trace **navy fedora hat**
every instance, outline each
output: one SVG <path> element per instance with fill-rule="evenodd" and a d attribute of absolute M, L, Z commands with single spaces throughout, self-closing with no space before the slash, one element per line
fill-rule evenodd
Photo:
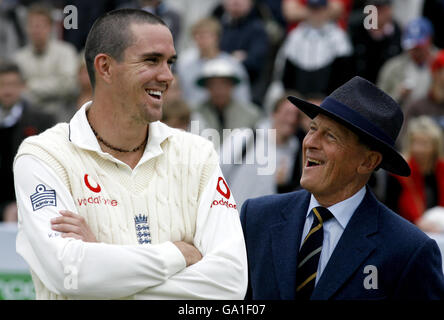
<path fill-rule="evenodd" d="M 300 109 L 312 119 L 321 113 L 342 124 L 362 138 L 362 140 L 381 153 L 383 157 L 380 167 L 392 173 L 402 176 L 410 176 L 410 168 L 404 158 L 395 148 L 395 142 L 401 129 L 404 117 L 399 105 L 389 96 L 370 82 L 360 77 L 356 76 L 335 90 L 328 96 L 323 101 L 319 106 L 289 95 L 288 100 Z"/>

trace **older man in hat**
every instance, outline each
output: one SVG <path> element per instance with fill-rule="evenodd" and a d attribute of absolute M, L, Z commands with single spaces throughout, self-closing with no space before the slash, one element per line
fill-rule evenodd
<path fill-rule="evenodd" d="M 379 202 L 366 185 L 373 171 L 381 168 L 398 175 L 409 176 L 410 169 L 403 157 L 395 150 L 394 145 L 403 121 L 403 114 L 396 102 L 375 86 L 363 78 L 355 77 L 337 89 L 318 106 L 291 96 L 290 101 L 311 118 L 310 128 L 303 142 L 303 170 L 301 181 L 302 190 L 287 194 L 267 196 L 246 201 L 242 208 L 241 217 L 248 253 L 250 282 L 246 298 L 261 299 L 298 299 L 302 300 L 347 299 L 444 299 L 444 280 L 440 254 L 437 244 L 421 231 Z"/>

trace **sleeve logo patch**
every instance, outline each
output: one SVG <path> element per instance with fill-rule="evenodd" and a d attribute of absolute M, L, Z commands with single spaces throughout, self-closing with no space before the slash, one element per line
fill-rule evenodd
<path fill-rule="evenodd" d="M 33 209 L 33 211 L 36 211 L 44 207 L 49 206 L 57 206 L 56 201 L 56 194 L 55 190 L 47 190 L 45 186 L 46 185 L 40 184 L 36 186 L 36 193 L 35 193 L 30 196 L 31 202 Z"/>

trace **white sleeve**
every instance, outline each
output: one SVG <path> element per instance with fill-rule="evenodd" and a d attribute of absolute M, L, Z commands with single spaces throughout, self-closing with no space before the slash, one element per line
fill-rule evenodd
<path fill-rule="evenodd" d="M 201 197 L 198 210 L 194 243 L 195 247 L 202 253 L 203 259 L 197 263 L 188 267 L 177 273 L 161 284 L 147 289 L 135 296 L 139 299 L 244 299 L 248 282 L 246 249 L 238 211 L 233 196 L 224 179 L 219 166 L 218 166 L 208 183 Z"/>
<path fill-rule="evenodd" d="M 76 212 L 74 201 L 70 193 L 61 180 L 50 167 L 33 156 L 25 155 L 18 158 L 14 165 L 15 188 L 19 213 L 19 220 L 16 250 L 26 261 L 46 287 L 54 293 L 76 298 L 119 298 L 129 296 L 145 288 L 160 284 L 172 275 L 186 267 L 185 259 L 178 248 L 171 241 L 156 245 L 116 245 L 101 243 L 89 243 L 71 238 L 62 238 L 60 234 L 51 229 L 50 219 L 60 215 L 59 211 L 63 209 Z M 36 197 L 37 187 L 41 191 L 45 191 L 45 196 L 40 194 Z"/>

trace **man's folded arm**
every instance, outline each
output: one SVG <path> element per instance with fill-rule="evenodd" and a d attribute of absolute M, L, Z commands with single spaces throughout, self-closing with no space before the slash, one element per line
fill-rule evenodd
<path fill-rule="evenodd" d="M 25 155 L 17 158 L 14 167 L 15 186 L 19 213 L 19 230 L 17 238 L 17 251 L 25 260 L 33 271 L 48 289 L 55 293 L 70 297 L 91 298 L 120 298 L 129 296 L 144 289 L 161 284 L 172 275 L 185 268 L 186 262 L 180 250 L 171 242 L 154 245 L 116 245 L 101 243 L 89 243 L 70 238 L 62 238 L 61 234 L 51 229 L 51 219 L 60 216 L 59 211 L 64 210 L 76 212 L 74 201 L 69 191 L 52 169 L 44 163 L 31 155 Z M 31 195 L 35 194 L 38 186 L 47 190 L 54 190 L 55 204 L 39 208 L 33 207 Z"/>

